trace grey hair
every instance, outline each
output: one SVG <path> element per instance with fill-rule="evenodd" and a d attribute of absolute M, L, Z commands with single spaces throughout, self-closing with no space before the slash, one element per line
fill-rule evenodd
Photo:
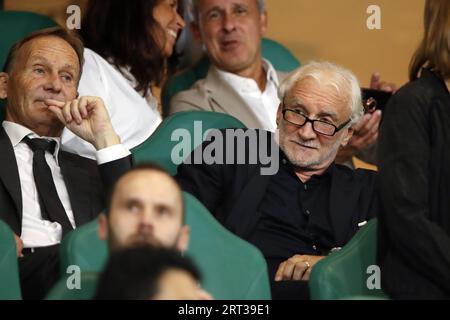
<path fill-rule="evenodd" d="M 350 125 L 357 123 L 364 114 L 364 109 L 362 103 L 360 84 L 356 76 L 349 70 L 334 63 L 325 61 L 321 62 L 315 62 L 313 61 L 291 72 L 285 80 L 281 84 L 278 90 L 278 95 L 280 100 L 283 101 L 285 96 L 289 93 L 295 84 L 305 78 L 310 77 L 314 79 L 319 83 L 325 83 L 332 85 L 340 95 L 345 95 L 345 97 L 348 102 L 348 106 L 351 110 Z"/>
<path fill-rule="evenodd" d="M 187 11 L 191 13 L 190 14 L 191 21 L 197 22 L 198 20 L 198 6 L 199 0 L 191 0 L 190 2 L 190 6 L 188 5 L 189 10 Z M 256 0 L 258 9 L 260 13 L 263 13 L 266 7 L 265 4 L 265 0 Z"/>

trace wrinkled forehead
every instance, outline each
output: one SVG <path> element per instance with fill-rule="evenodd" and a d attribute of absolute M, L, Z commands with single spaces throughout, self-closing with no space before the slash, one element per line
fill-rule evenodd
<path fill-rule="evenodd" d="M 208 10 L 214 8 L 225 8 L 237 5 L 253 6 L 258 7 L 257 0 L 196 0 L 198 1 L 193 0 L 196 2 L 198 10 L 204 12 L 202 11 Z"/>
<path fill-rule="evenodd" d="M 350 88 L 343 84 L 337 84 L 329 75 L 324 75 L 317 77 L 309 75 L 296 81 L 292 87 L 287 93 L 284 98 L 284 102 L 289 105 L 305 105 L 306 100 L 315 102 L 316 103 L 327 107 L 339 113 L 351 113 L 349 104 L 350 98 Z"/>
<path fill-rule="evenodd" d="M 13 65 L 22 66 L 22 67 L 37 60 L 49 63 L 56 67 L 68 67 L 74 69 L 78 75 L 80 72 L 80 66 L 78 57 L 76 52 L 68 42 L 56 36 L 42 36 L 29 40 L 20 47 L 13 62 Z"/>

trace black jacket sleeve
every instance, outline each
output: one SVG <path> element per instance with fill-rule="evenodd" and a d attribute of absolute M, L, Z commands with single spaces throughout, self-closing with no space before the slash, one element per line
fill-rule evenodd
<path fill-rule="evenodd" d="M 186 161 L 178 167 L 178 171 L 175 177 L 180 184 L 182 190 L 191 194 L 197 198 L 212 213 L 214 213 L 219 205 L 223 198 L 225 192 L 224 188 L 223 173 L 223 166 L 216 164 L 205 164 L 203 161 L 201 164 L 189 163 L 189 160 Z M 197 152 L 207 145 L 205 142 L 202 146 L 198 147 Z"/>

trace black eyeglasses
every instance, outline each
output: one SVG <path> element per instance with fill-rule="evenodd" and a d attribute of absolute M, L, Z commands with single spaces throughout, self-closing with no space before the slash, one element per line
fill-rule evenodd
<path fill-rule="evenodd" d="M 292 124 L 296 125 L 300 127 L 304 126 L 308 122 L 310 122 L 314 131 L 319 134 L 327 136 L 333 136 L 347 125 L 350 123 L 351 119 L 342 124 L 337 127 L 331 123 L 320 120 L 313 120 L 309 118 L 305 115 L 301 113 L 297 110 L 289 109 L 284 109 L 282 112 L 284 120 Z"/>

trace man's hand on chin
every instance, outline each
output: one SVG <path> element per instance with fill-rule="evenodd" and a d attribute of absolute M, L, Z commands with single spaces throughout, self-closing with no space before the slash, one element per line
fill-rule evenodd
<path fill-rule="evenodd" d="M 120 139 L 113 127 L 110 120 L 109 115 L 101 98 L 84 96 L 68 102 L 61 102 L 56 100 L 48 99 L 45 102 L 49 108 L 68 129 L 84 140 L 92 144 L 97 151 L 114 145 L 120 144 Z"/>

